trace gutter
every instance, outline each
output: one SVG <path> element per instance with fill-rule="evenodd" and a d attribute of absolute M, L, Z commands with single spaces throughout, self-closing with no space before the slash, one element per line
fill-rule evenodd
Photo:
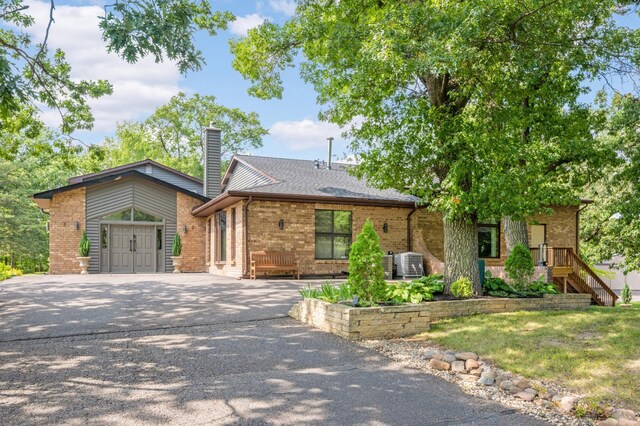
<path fill-rule="evenodd" d="M 248 207 L 253 200 L 251 196 L 249 196 L 248 200 L 243 206 L 243 220 L 244 224 L 243 229 L 243 238 L 244 252 L 243 273 L 243 277 L 249 273 L 249 268 L 248 270 L 249 262 L 248 237 Z"/>

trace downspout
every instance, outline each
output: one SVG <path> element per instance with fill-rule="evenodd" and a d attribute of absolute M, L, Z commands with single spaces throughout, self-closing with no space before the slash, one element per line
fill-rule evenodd
<path fill-rule="evenodd" d="M 411 216 L 416 212 L 418 208 L 414 206 L 410 213 L 408 214 L 407 219 L 407 251 L 410 252 L 412 251 L 412 247 L 411 228 Z"/>
<path fill-rule="evenodd" d="M 253 201 L 251 196 L 249 196 L 248 200 L 243 206 L 243 237 L 244 251 L 243 272 L 243 276 L 247 276 L 249 272 L 248 265 L 249 260 L 248 239 L 248 208 L 249 204 Z"/>
<path fill-rule="evenodd" d="M 579 228 L 580 212 L 585 209 L 588 205 L 589 204 L 584 204 L 583 206 L 576 211 L 576 239 L 575 243 L 576 251 L 576 255 L 580 256 L 579 255 L 580 251 L 579 250 Z"/>

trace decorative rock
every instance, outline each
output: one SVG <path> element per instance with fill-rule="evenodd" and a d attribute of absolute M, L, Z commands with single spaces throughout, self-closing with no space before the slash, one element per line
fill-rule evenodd
<path fill-rule="evenodd" d="M 612 418 L 608 418 L 608 419 L 598 422 L 597 426 L 617 426 L 618 424 L 618 420 Z"/>
<path fill-rule="evenodd" d="M 451 363 L 451 368 L 453 372 L 462 373 L 466 373 L 465 364 L 463 361 L 455 361 Z"/>
<path fill-rule="evenodd" d="M 447 354 L 445 352 L 445 354 L 442 359 L 444 361 L 448 363 L 452 363 L 457 360 L 456 359 L 455 355 Z"/>
<path fill-rule="evenodd" d="M 529 392 L 523 391 L 516 394 L 516 397 L 520 398 L 521 400 L 528 401 L 532 401 L 535 399 L 535 395 L 534 395 Z"/>
<path fill-rule="evenodd" d="M 440 353 L 438 353 L 434 354 L 431 358 L 431 359 L 442 360 L 443 360 L 444 355 Z"/>
<path fill-rule="evenodd" d="M 459 373 L 455 375 L 457 376 L 456 377 L 464 381 L 468 381 L 473 382 L 478 381 L 478 377 L 474 375 L 465 374 L 461 374 Z"/>
<path fill-rule="evenodd" d="M 510 380 L 509 379 L 509 377 L 505 375 L 499 375 L 496 379 L 496 385 L 498 385 L 499 386 L 502 382 Z"/>
<path fill-rule="evenodd" d="M 537 396 L 538 392 L 534 389 L 532 388 L 528 388 L 524 390 L 524 392 L 531 393 L 534 397 Z"/>
<path fill-rule="evenodd" d="M 456 351 L 452 350 L 445 350 L 444 353 L 446 355 L 451 355 L 455 356 L 456 355 Z"/>
<path fill-rule="evenodd" d="M 624 419 L 634 421 L 636 421 L 635 413 L 633 411 L 624 409 L 615 409 L 611 415 L 612 418 L 619 420 Z"/>
<path fill-rule="evenodd" d="M 428 352 L 427 350 L 423 356 L 423 358 L 429 360 L 434 357 L 434 356 L 439 354 L 439 352 L 438 351 L 430 350 Z"/>
<path fill-rule="evenodd" d="M 571 397 L 567 396 L 562 398 L 561 399 L 560 401 L 556 403 L 560 412 L 564 413 L 568 413 L 572 411 L 575 403 L 575 397 Z"/>
<path fill-rule="evenodd" d="M 479 366 L 478 362 L 472 359 L 467 359 L 469 360 L 464 361 L 465 367 L 467 370 L 471 370 L 479 368 Z"/>
<path fill-rule="evenodd" d="M 446 371 L 450 370 L 451 366 L 450 364 L 444 361 L 433 358 L 429 361 L 429 363 L 430 367 L 435 369 L 438 370 Z"/>
<path fill-rule="evenodd" d="M 560 395 L 555 395 L 551 398 L 552 402 L 557 403 L 561 402 L 561 401 L 563 397 Z"/>
<path fill-rule="evenodd" d="M 488 377 L 482 377 L 482 375 L 478 381 L 478 383 L 482 384 L 486 386 L 490 386 L 494 384 L 495 380 L 495 379 Z M 483 374 L 484 376 L 484 373 Z"/>
<path fill-rule="evenodd" d="M 522 390 L 523 390 L 530 387 L 530 384 L 528 380 L 527 379 L 519 378 L 521 379 L 517 379 L 513 380 L 515 386 L 516 386 Z"/>
<path fill-rule="evenodd" d="M 516 386 L 511 386 L 508 391 L 510 392 L 508 393 L 515 395 L 521 392 L 522 392 L 522 390 Z"/>
<path fill-rule="evenodd" d="M 482 369 L 473 369 L 475 370 L 470 370 L 470 374 L 480 377 L 483 371 Z"/>
<path fill-rule="evenodd" d="M 497 379 L 497 374 L 495 371 L 490 370 L 482 372 L 481 377 L 484 377 L 493 379 L 495 381 L 496 377 Z"/>
<path fill-rule="evenodd" d="M 506 391 L 510 389 L 513 385 L 512 381 L 506 380 L 504 381 L 503 381 L 498 384 L 499 388 Z"/>
<path fill-rule="evenodd" d="M 475 361 L 479 360 L 478 359 L 478 355 L 474 353 L 470 352 L 461 352 L 454 355 L 460 360 L 465 361 L 471 359 Z"/>
<path fill-rule="evenodd" d="M 618 420 L 618 426 L 640 426 L 640 422 L 626 419 L 623 418 Z"/>
<path fill-rule="evenodd" d="M 556 406 L 553 402 L 549 401 L 542 401 L 542 406 L 547 409 L 550 410 L 555 410 Z"/>

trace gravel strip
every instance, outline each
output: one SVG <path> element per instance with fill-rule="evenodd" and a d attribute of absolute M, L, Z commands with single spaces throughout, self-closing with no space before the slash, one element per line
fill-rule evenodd
<path fill-rule="evenodd" d="M 360 345 L 377 351 L 409 368 L 416 369 L 454 383 L 458 384 L 464 392 L 484 399 L 494 401 L 523 413 L 556 425 L 568 425 L 572 426 L 595 425 L 594 421 L 590 419 L 580 419 L 568 414 L 564 414 L 551 407 L 553 403 L 538 398 L 533 402 L 526 402 L 501 390 L 496 386 L 485 386 L 476 382 L 464 381 L 451 372 L 435 370 L 429 366 L 428 361 L 423 358 L 424 352 L 431 350 L 443 352 L 443 348 L 431 345 L 425 342 L 399 339 L 391 340 L 375 340 L 359 341 Z M 580 398 L 580 395 L 573 394 L 552 383 L 537 381 L 530 382 L 537 383 L 554 392 L 558 395 Z M 509 372 L 490 365 L 491 369 L 499 375 L 506 375 L 515 377 L 515 375 Z M 486 366 L 490 364 L 485 361 Z"/>

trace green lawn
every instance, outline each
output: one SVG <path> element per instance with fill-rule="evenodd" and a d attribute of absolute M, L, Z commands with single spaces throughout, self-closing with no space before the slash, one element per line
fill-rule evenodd
<path fill-rule="evenodd" d="M 565 387 L 629 409 L 640 410 L 640 303 L 636 303 L 629 309 L 593 307 L 586 311 L 544 312 L 523 312 L 465 317 L 441 321 L 432 325 L 431 331 L 417 336 L 451 349 L 474 351 L 502 368 L 528 377 L 552 381 Z"/>

